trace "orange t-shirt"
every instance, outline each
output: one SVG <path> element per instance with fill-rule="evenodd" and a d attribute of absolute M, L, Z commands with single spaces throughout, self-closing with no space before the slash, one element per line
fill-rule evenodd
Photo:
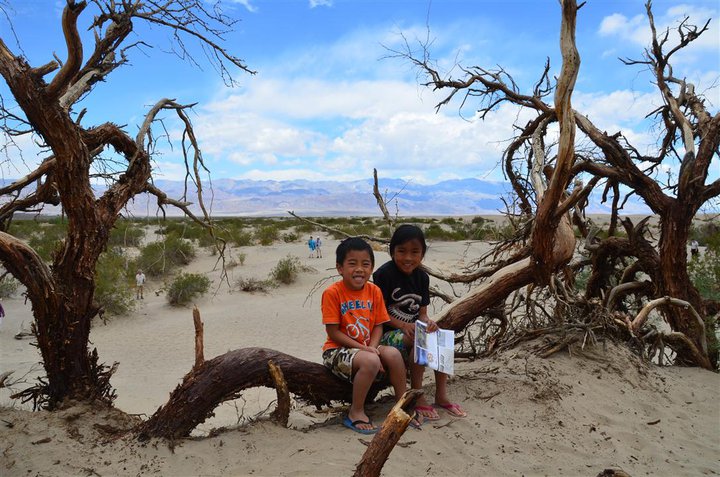
<path fill-rule="evenodd" d="M 369 345 L 371 333 L 374 327 L 390 321 L 384 302 L 381 290 L 375 284 L 367 282 L 361 290 L 350 290 L 342 280 L 331 285 L 323 292 L 321 306 L 323 324 L 339 324 L 339 330 L 355 340 L 360 344 Z M 341 345 L 331 340 L 329 336 L 323 347 L 323 351 L 341 347 Z"/>

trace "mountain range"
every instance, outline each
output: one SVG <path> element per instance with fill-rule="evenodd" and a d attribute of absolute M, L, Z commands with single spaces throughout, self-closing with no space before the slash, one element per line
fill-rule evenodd
<path fill-rule="evenodd" d="M 381 213 L 374 196 L 372 179 L 345 182 L 296 180 L 286 181 L 263 181 L 221 179 L 212 181 L 212 215 L 266 216 L 287 215 L 288 210 L 300 215 L 323 216 L 373 216 Z M 419 184 L 398 179 L 379 179 L 379 189 L 385 200 L 390 213 L 406 216 L 411 215 L 434 215 L 445 216 L 497 214 L 505 208 L 500 198 L 509 192 L 509 183 L 468 179 L 443 181 L 432 185 Z M 183 183 L 171 181 L 156 181 L 156 185 L 173 197 L 177 197 L 182 191 Z M 140 201 L 139 205 L 143 211 L 147 206 Z M 210 203 L 208 194 L 205 198 L 207 207 Z"/>
<path fill-rule="evenodd" d="M 205 204 L 213 216 L 285 216 L 289 211 L 306 216 L 376 216 L 382 214 L 373 195 L 373 180 L 369 178 L 350 182 L 294 180 L 287 181 L 218 179 L 209 184 L 204 184 Z M 508 182 L 483 180 L 472 178 L 441 181 L 435 184 L 423 184 L 391 178 L 379 180 L 379 189 L 386 201 L 388 210 L 393 215 L 408 216 L 442 216 L 495 215 L 505 213 L 504 197 L 509 202 L 511 186 Z M 155 215 L 156 199 L 145 195 L 139 195 L 127 205 L 129 210 L 134 216 Z M 184 185 L 182 181 L 156 180 L 155 185 L 167 193 L 169 197 L 177 199 L 182 196 Z M 592 195 L 586 212 L 597 214 L 609 213 L 609 207 L 601 202 L 599 196 Z M 625 204 L 624 214 L 641 214 L 648 213 L 647 207 L 636 199 Z M 196 203 L 190 208 L 197 213 L 199 209 L 194 191 L 188 195 L 188 200 Z M 179 210 L 170 207 L 166 208 L 167 215 L 181 215 Z M 58 211 L 46 209 L 44 213 L 54 213 Z M 97 194 L 102 193 L 102 187 L 98 187 Z"/>

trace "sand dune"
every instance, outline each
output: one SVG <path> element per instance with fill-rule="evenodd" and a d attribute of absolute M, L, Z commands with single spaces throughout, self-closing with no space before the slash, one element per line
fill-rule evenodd
<path fill-rule="evenodd" d="M 692 368 L 659 368 L 639 362 L 623 347 L 606 340 L 596 347 L 576 348 L 543 360 L 531 352 L 543 343 L 534 342 L 489 359 L 458 363 L 450 385 L 451 395 L 470 413 L 466 419 L 444 418 L 405 433 L 384 467 L 384 476 L 441 475 L 537 475 L 594 476 L 606 468 L 622 469 L 633 476 L 720 475 L 720 378 L 714 373 Z M 153 413 L 192 366 L 195 355 L 191 309 L 169 307 L 163 294 L 155 295 L 163 283 L 150 280 L 146 297 L 132 316 L 114 318 L 107 324 L 95 324 L 90 338 L 105 363 L 121 363 L 111 382 L 118 389 L 117 410 L 101 410 L 76 405 L 55 413 L 30 413 L 25 406 L 10 400 L 8 389 L 0 389 L 0 474 L 10 476 L 43 475 L 351 475 L 370 438 L 352 432 L 339 425 L 344 406 L 318 410 L 295 402 L 288 429 L 280 428 L 265 417 L 273 410 L 274 389 L 253 389 L 243 394 L 243 398 L 219 407 L 215 417 L 202 425 L 193 438 L 178 442 L 173 451 L 163 442 L 140 443 L 127 436 L 119 437 L 112 431 L 125 428 Z M 311 269 L 302 273 L 296 283 L 261 293 L 240 293 L 221 281 L 213 256 L 205 255 L 188 267 L 192 272 L 205 273 L 214 281 L 214 292 L 196 301 L 205 324 L 205 353 L 206 359 L 236 348 L 261 345 L 319 363 L 324 331 L 320 322 L 318 282 L 334 279 L 334 240 L 326 236 L 323 259 L 308 258 L 306 246 L 300 243 L 244 248 L 245 264 L 230 269 L 230 285 L 240 277 L 264 279 L 280 259 L 293 254 Z M 29 381 L 39 373 L 37 351 L 28 340 L 15 340 L 12 335 L 32 321 L 30 308 L 21 297 L 3 301 L 8 315 L 0 326 L 0 372 L 14 370 L 13 378 Z M 432 243 L 425 261 L 432 266 L 449 272 L 478 256 L 484 244 Z M 383 394 L 368 410 L 379 423 L 392 405 L 392 396 Z M 432 379 L 428 373 L 425 390 L 432 396 Z M 389 258 L 379 251 L 378 265 Z M 214 427 L 226 429 L 206 437 Z M 11 391 L 24 388 L 16 382 Z"/>

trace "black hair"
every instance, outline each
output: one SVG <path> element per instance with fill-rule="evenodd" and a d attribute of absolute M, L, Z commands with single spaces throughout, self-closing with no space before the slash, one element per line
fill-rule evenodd
<path fill-rule="evenodd" d="M 343 263 L 349 251 L 366 251 L 369 253 L 372 265 L 375 265 L 374 253 L 370 245 L 364 240 L 358 237 L 351 237 L 342 241 L 338 246 L 336 250 L 336 263 L 340 265 Z"/>
<path fill-rule="evenodd" d="M 417 226 L 409 224 L 403 224 L 398 227 L 393 234 L 389 246 L 390 255 L 392 258 L 396 246 L 397 246 L 412 240 L 418 240 L 422 247 L 422 253 L 424 257 L 427 250 L 427 245 L 425 241 L 425 237 L 423 231 Z"/>

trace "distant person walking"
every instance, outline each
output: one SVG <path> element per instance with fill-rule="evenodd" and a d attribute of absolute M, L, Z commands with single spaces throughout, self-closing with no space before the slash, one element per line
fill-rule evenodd
<path fill-rule="evenodd" d="M 699 255 L 699 244 L 697 240 L 693 239 L 690 244 L 691 253 L 691 257 L 696 259 Z"/>
<path fill-rule="evenodd" d="M 316 242 L 311 235 L 310 238 L 308 242 L 308 246 L 310 251 L 309 256 L 309 258 L 313 258 L 315 252 L 316 246 Z"/>
<path fill-rule="evenodd" d="M 322 258 L 322 254 L 321 247 L 322 243 L 320 237 L 318 236 L 315 241 L 315 246 L 316 258 Z"/>
<path fill-rule="evenodd" d="M 136 299 L 144 299 L 144 286 L 146 279 L 145 275 L 141 269 L 138 269 L 137 273 L 135 277 L 136 283 Z"/>

